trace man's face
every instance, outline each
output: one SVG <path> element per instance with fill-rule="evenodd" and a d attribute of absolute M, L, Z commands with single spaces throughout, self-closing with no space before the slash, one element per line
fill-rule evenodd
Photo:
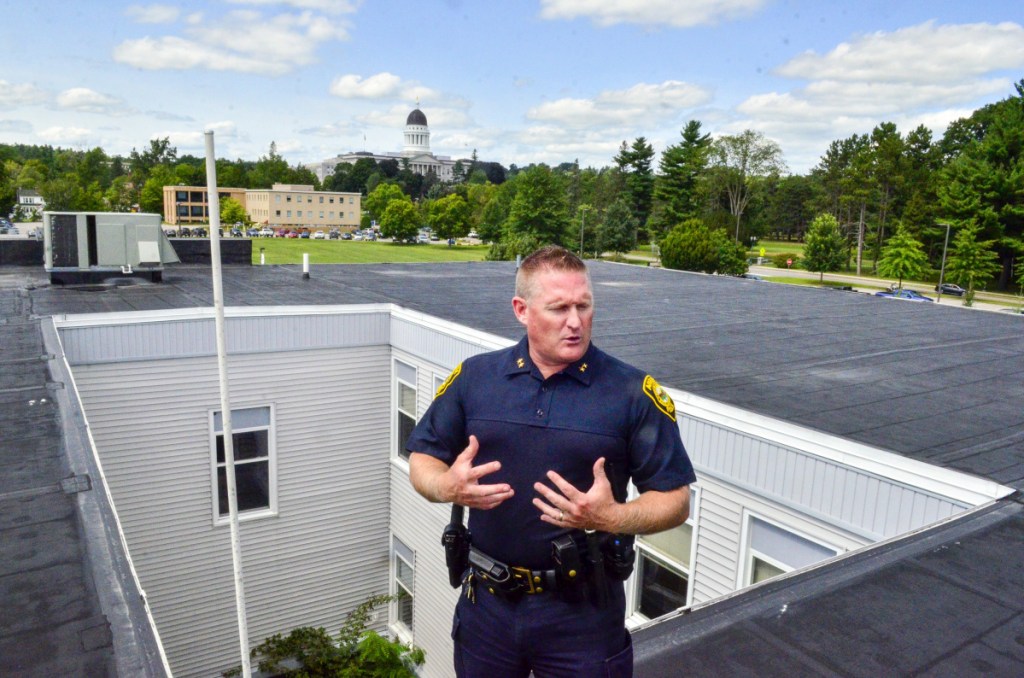
<path fill-rule="evenodd" d="M 545 378 L 583 357 L 590 344 L 593 313 L 593 297 L 588 278 L 584 272 L 543 270 L 534 274 L 532 282 L 532 293 L 528 301 L 518 296 L 513 299 L 513 306 L 517 319 L 525 325 L 529 341 L 531 357 Z"/>

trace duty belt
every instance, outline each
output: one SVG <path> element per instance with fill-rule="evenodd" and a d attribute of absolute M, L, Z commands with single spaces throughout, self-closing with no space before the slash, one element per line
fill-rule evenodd
<path fill-rule="evenodd" d="M 473 546 L 469 552 L 469 562 L 475 575 L 490 593 L 506 599 L 515 598 L 523 594 L 531 595 L 556 591 L 558 587 L 558 579 L 556 569 L 534 570 L 528 568 L 507 565 L 488 556 Z"/>

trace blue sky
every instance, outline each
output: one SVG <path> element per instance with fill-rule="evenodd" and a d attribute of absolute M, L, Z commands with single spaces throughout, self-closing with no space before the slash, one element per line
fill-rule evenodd
<path fill-rule="evenodd" d="M 496 161 L 506 165 L 579 160 L 582 166 L 609 166 L 621 142 L 645 136 L 659 154 L 693 118 L 714 136 L 756 129 L 779 144 L 791 172 L 804 173 L 814 166 L 833 140 L 870 131 L 878 123 L 891 120 L 904 133 L 923 123 L 939 138 L 948 122 L 1014 93 L 1012 84 L 1024 76 L 1024 4 L 1019 0 L 945 1 L 887 0 L 417 0 L 224 0 L 142 3 L 0 0 L 4 21 L 0 27 L 0 142 L 55 145 L 125 154 L 165 135 L 180 153 L 203 154 L 203 130 L 214 129 L 217 156 L 257 160 L 273 142 L 290 164 L 313 162 L 352 150 L 401 151 L 404 120 L 418 102 L 430 122 L 432 150 L 437 154 Z"/>

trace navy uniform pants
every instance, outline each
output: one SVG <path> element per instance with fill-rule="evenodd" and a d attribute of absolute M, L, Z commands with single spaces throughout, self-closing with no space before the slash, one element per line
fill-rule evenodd
<path fill-rule="evenodd" d="M 588 602 L 565 602 L 556 594 L 525 595 L 515 602 L 504 600 L 477 586 L 475 602 L 462 594 L 456 607 L 452 631 L 456 675 L 460 678 L 526 678 L 531 673 L 537 678 L 631 678 L 633 658 L 630 636 L 624 627 L 624 592 L 618 583 L 606 608 L 600 610 Z"/>

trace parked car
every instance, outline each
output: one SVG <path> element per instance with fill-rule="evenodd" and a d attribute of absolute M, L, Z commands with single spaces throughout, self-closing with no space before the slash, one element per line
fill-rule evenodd
<path fill-rule="evenodd" d="M 354 238 L 353 234 L 350 232 L 346 232 L 341 235 L 341 239 L 346 240 L 353 240 Z"/>
<path fill-rule="evenodd" d="M 943 283 L 935 287 L 936 291 L 942 294 L 946 294 L 954 296 L 963 296 L 966 294 L 966 290 L 956 284 L 950 283 Z"/>
<path fill-rule="evenodd" d="M 327 238 L 327 234 L 322 230 L 317 230 L 317 231 L 313 233 L 312 238 L 315 239 L 325 239 Z"/>
<path fill-rule="evenodd" d="M 339 231 L 337 229 L 333 229 L 328 233 L 328 238 L 333 240 L 338 239 L 339 239 L 341 235 Z"/>
<path fill-rule="evenodd" d="M 875 293 L 875 296 L 900 299 L 918 302 L 933 302 L 933 299 L 922 295 L 910 289 L 901 289 L 903 290 L 891 291 L 884 291 Z"/>
<path fill-rule="evenodd" d="M 230 232 L 230 236 L 233 237 L 242 237 L 243 234 L 241 229 L 239 228 L 231 228 Z"/>
<path fill-rule="evenodd" d="M 254 227 L 247 229 L 246 234 L 247 237 L 252 238 L 258 237 L 260 234 L 260 230 Z"/>
<path fill-rule="evenodd" d="M 282 238 L 287 237 L 290 232 L 288 229 L 281 228 L 276 230 L 274 236 Z"/>
<path fill-rule="evenodd" d="M 269 227 L 264 227 L 259 230 L 259 237 L 272 237 L 275 235 L 275 231 Z"/>

